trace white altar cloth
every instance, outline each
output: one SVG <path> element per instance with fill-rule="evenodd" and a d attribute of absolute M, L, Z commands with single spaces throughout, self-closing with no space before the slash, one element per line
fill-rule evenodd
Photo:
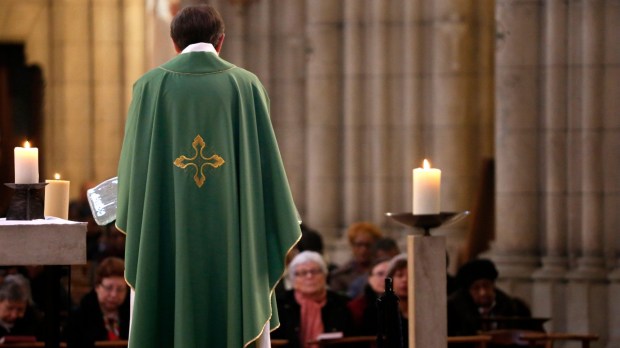
<path fill-rule="evenodd" d="M 48 216 L 46 219 L 28 220 L 12 220 L 0 219 L 0 265 L 69 265 L 86 263 L 86 223 L 66 220 Z"/>

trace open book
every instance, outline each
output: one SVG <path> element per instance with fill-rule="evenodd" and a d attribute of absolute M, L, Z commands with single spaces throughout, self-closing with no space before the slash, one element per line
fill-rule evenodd
<path fill-rule="evenodd" d="M 317 336 L 317 340 L 326 340 L 343 338 L 343 332 L 329 332 L 327 333 L 323 333 Z"/>

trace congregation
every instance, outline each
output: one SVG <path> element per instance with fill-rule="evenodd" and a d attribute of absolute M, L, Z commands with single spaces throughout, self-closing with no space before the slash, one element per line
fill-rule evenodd
<path fill-rule="evenodd" d="M 276 290 L 280 327 L 271 333 L 272 339 L 285 341 L 288 347 L 305 347 L 304 342 L 309 342 L 326 333 L 340 333 L 344 336 L 376 336 L 380 327 L 377 301 L 385 292 L 385 279 L 390 277 L 394 295 L 398 297 L 399 330 L 404 348 L 408 344 L 407 256 L 400 250 L 395 240 L 385 236 L 377 226 L 368 222 L 357 222 L 348 227 L 347 236 L 351 250 L 351 259 L 339 267 L 328 263 L 323 255 L 323 243 L 320 233 L 302 224 L 302 238 L 289 255 L 286 273 Z M 111 226 L 100 228 L 93 226 L 94 245 L 90 247 L 89 262 L 92 266 L 92 287 L 79 302 L 72 303 L 63 317 L 62 336 L 68 347 L 94 347 L 95 341 L 126 340 L 129 332 L 129 289 L 125 281 L 123 255 L 124 236 Z M 452 277 L 446 272 L 448 288 L 448 336 L 476 335 L 482 330 L 495 329 L 484 318 L 510 316 L 531 317 L 527 304 L 494 287 L 498 273 L 492 261 L 476 258 L 460 267 L 456 277 Z M 41 285 L 36 268 L 20 267 L 7 267 L 0 270 L 0 337 L 10 335 L 33 336 L 40 340 L 44 339 L 41 327 L 43 313 L 40 300 Z M 70 303 L 69 289 L 63 289 L 63 297 Z M 84 215 L 75 219 L 88 219 Z"/>

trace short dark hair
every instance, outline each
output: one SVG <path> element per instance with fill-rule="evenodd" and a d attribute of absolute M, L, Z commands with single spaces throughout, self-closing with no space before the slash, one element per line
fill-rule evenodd
<path fill-rule="evenodd" d="M 458 271 L 457 276 L 457 280 L 462 287 L 467 289 L 476 281 L 481 279 L 485 279 L 495 281 L 498 276 L 498 272 L 494 264 L 491 260 L 485 259 L 475 259 L 468 262 L 461 267 Z"/>
<path fill-rule="evenodd" d="M 170 27 L 170 35 L 173 41 L 177 46 L 181 50 L 185 49 L 188 45 L 200 42 L 210 43 L 216 45 L 224 33 L 224 23 L 220 14 L 213 6 L 205 4 L 200 4 L 183 8 L 178 12 L 172 20 Z"/>

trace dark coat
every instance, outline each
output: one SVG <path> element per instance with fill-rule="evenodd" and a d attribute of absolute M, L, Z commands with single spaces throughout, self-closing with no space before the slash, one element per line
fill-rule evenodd
<path fill-rule="evenodd" d="M 99 341 L 108 341 L 108 335 L 103 318 L 103 314 L 100 308 L 95 290 L 93 290 L 86 295 L 82 299 L 79 307 L 70 316 L 66 334 L 68 347 L 83 348 L 94 347 L 94 342 Z M 129 293 L 124 302 L 119 309 L 119 334 L 121 339 L 127 339 L 129 331 Z"/>
<path fill-rule="evenodd" d="M 289 290 L 277 299 L 278 312 L 280 323 L 280 327 L 272 333 L 271 337 L 275 339 L 285 339 L 289 341 L 288 347 L 293 348 L 302 347 L 299 341 L 299 337 L 301 316 L 301 306 L 295 301 L 294 290 Z M 321 315 L 324 327 L 324 332 L 343 332 L 344 336 L 349 336 L 353 334 L 354 330 L 352 322 L 352 317 L 347 306 L 348 298 L 332 291 L 328 290 L 327 295 L 326 303 L 321 311 Z"/>
<path fill-rule="evenodd" d="M 480 315 L 478 308 L 469 294 L 468 289 L 459 289 L 448 298 L 448 336 L 459 336 L 476 335 L 479 331 L 483 330 L 481 313 Z M 519 299 L 513 298 L 497 288 L 495 288 L 496 297 L 495 301 L 495 305 L 490 314 L 493 317 L 531 317 L 531 312 L 525 303 Z M 522 329 L 532 329 L 534 328 L 524 327 Z"/>
<path fill-rule="evenodd" d="M 23 318 L 17 319 L 13 327 L 10 332 L 6 330 L 3 326 L 0 326 L 0 338 L 7 336 L 34 336 L 38 338 L 36 339 L 41 339 L 40 324 L 41 321 L 37 312 L 32 306 L 28 306 L 25 313 Z"/>

